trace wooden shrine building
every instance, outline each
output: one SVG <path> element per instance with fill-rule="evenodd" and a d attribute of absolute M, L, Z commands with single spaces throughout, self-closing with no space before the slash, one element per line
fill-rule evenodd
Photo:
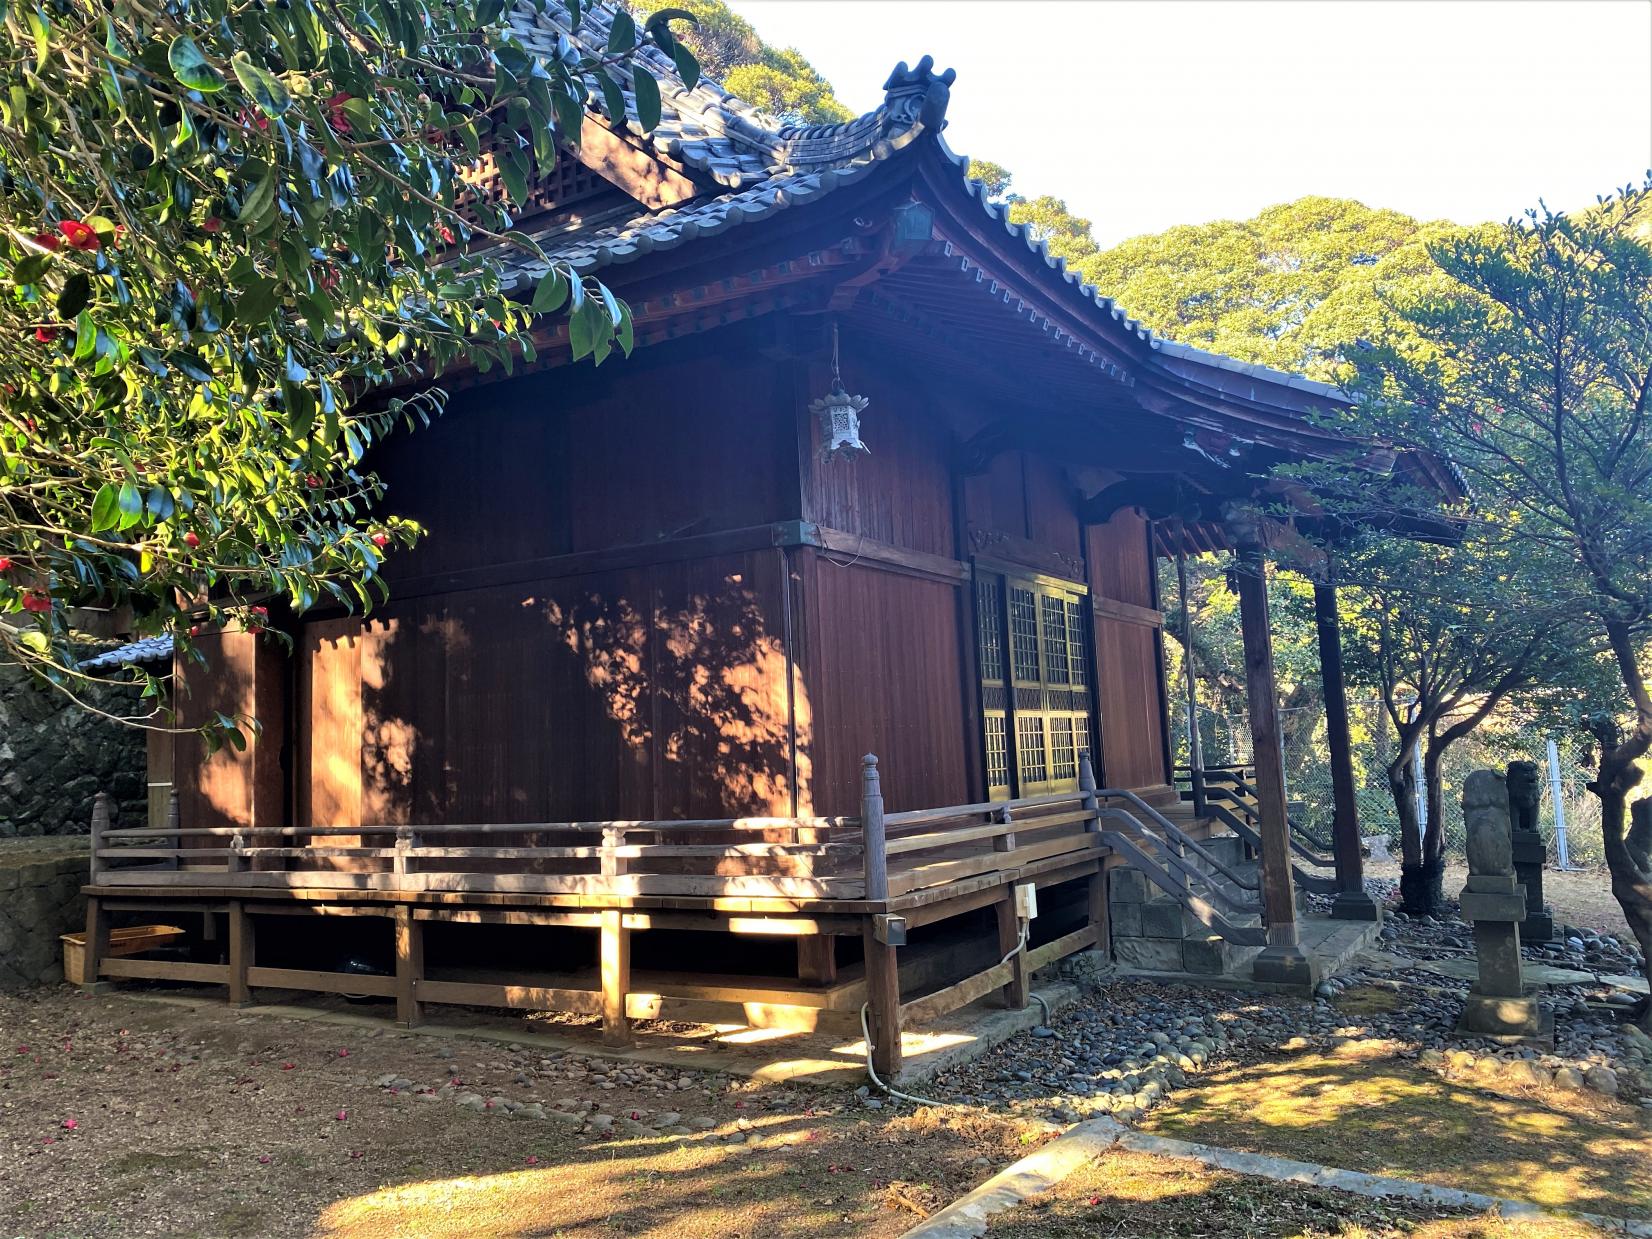
<path fill-rule="evenodd" d="M 423 522 L 429 537 L 385 566 L 392 600 L 370 614 L 274 615 L 293 647 L 230 631 L 206 643 L 212 669 L 176 668 L 180 721 L 250 712 L 264 729 L 245 753 L 175 746 L 175 809 L 149 827 L 97 821 L 87 978 L 164 977 L 223 983 L 238 1002 L 257 986 L 394 996 L 407 1023 L 431 1003 L 560 1008 L 600 1015 L 612 1041 L 642 1016 L 857 1025 L 867 1001 L 882 1067 L 898 1068 L 899 1027 L 994 992 L 1024 1004 L 1029 971 L 1077 950 L 1107 947 L 1105 871 L 1118 830 L 1160 836 L 1177 806 L 1155 555 L 1178 546 L 1239 551 L 1259 759 L 1255 782 L 1269 950 L 1285 976 L 1296 967 L 1291 877 L 1275 741 L 1268 769 L 1271 678 L 1260 557 L 1291 532 L 1253 507 L 1271 465 L 1345 450 L 1313 417 L 1338 405 L 1334 388 L 1162 340 L 1077 278 L 988 199 L 941 137 L 953 73 L 899 66 L 877 110 L 838 126 L 783 125 L 705 81 L 686 91 L 668 59 L 649 50 L 620 74 L 652 72 L 665 100 L 665 121 L 648 137 L 592 100 L 581 136 L 520 221 L 551 254 L 612 287 L 635 311 L 637 349 L 629 360 L 571 364 L 565 324 L 548 323 L 533 367 L 465 378 L 432 428 L 389 440 L 375 458 L 394 510 Z M 109 954 L 113 920 L 194 910 L 222 946 L 187 963 Z M 556 3 L 515 15 L 528 44 L 550 55 L 560 34 L 600 50 L 609 14 L 595 7 L 575 31 Z M 543 271 L 517 263 L 524 296 Z"/>

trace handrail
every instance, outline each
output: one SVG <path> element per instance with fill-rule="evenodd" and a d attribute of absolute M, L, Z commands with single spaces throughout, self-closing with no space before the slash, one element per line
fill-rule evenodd
<path fill-rule="evenodd" d="M 1287 824 L 1291 837 L 1292 848 L 1311 863 L 1329 867 L 1336 863 L 1324 854 L 1334 850 L 1334 846 L 1305 828 L 1294 818 L 1287 814 Z M 1207 789 L 1206 795 L 1207 803 L 1213 798 L 1227 800 L 1250 818 L 1258 816 L 1253 802 L 1242 799 L 1233 792 L 1223 788 Z M 1236 784 L 1240 790 L 1254 796 L 1254 790 L 1239 780 Z M 1310 844 L 1321 850 L 1316 854 L 1305 845 Z M 1305 840 L 1307 844 L 1298 841 Z"/>
<path fill-rule="evenodd" d="M 1227 893 L 1205 873 L 1191 865 L 1173 850 L 1169 842 L 1157 836 L 1125 809 L 1107 806 L 1101 810 L 1102 817 L 1107 820 L 1125 823 L 1144 841 L 1158 849 L 1163 857 L 1162 867 L 1168 866 L 1179 877 L 1198 881 L 1206 887 L 1210 896 L 1234 912 L 1242 914 L 1262 912 L 1260 904 L 1237 899 Z M 1184 886 L 1177 891 L 1178 897 L 1195 897 Z"/>
<path fill-rule="evenodd" d="M 1231 923 L 1205 901 L 1179 888 L 1175 880 L 1155 861 L 1139 848 L 1131 838 L 1120 831 L 1100 831 L 1102 841 L 1122 854 L 1150 881 L 1177 899 L 1180 904 L 1203 924 L 1224 939 L 1237 945 L 1266 946 L 1266 929 L 1259 926 L 1239 926 Z"/>
<path fill-rule="evenodd" d="M 1211 806 L 1218 811 L 1215 815 L 1254 849 L 1261 851 L 1262 843 L 1259 833 L 1235 814 L 1221 806 Z M 1335 878 L 1310 873 L 1292 862 L 1292 871 L 1295 881 L 1305 889 L 1317 893 L 1326 894 L 1335 893 L 1339 888 Z M 1292 839 L 1293 848 L 1298 847 Z"/>
<path fill-rule="evenodd" d="M 1260 836 L 1254 827 L 1246 820 L 1223 805 L 1213 804 L 1207 806 L 1211 811 L 1213 817 L 1238 833 L 1253 847 L 1260 848 Z M 1311 864 L 1324 868 L 1335 868 L 1334 859 L 1310 850 L 1294 836 L 1288 836 L 1289 849 Z"/>
<path fill-rule="evenodd" d="M 1289 828 L 1315 847 L 1323 851 L 1334 850 L 1333 844 L 1308 830 L 1287 813 L 1287 823 Z M 1232 780 L 1241 792 L 1259 800 L 1259 791 L 1241 776 Z"/>
<path fill-rule="evenodd" d="M 1165 836 L 1185 848 L 1189 848 L 1236 884 L 1246 889 L 1259 890 L 1259 881 L 1246 879 L 1184 832 L 1160 812 L 1130 790 L 1106 789 L 1096 793 L 1100 799 L 1123 799 L 1142 811 L 1158 825 Z"/>

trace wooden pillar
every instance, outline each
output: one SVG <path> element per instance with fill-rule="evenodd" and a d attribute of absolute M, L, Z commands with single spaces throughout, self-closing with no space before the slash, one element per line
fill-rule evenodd
<path fill-rule="evenodd" d="M 1240 539 L 1235 575 L 1241 614 L 1241 630 L 1246 669 L 1247 702 L 1256 771 L 1264 917 L 1268 944 L 1255 963 L 1255 979 L 1294 982 L 1311 980 L 1309 962 L 1300 948 L 1292 879 L 1283 764 L 1266 579 L 1266 559 L 1260 542 Z"/>
<path fill-rule="evenodd" d="M 602 1042 L 610 1046 L 626 1046 L 632 1043 L 631 1025 L 626 1013 L 626 1000 L 630 984 L 630 931 L 623 924 L 624 909 L 604 909 L 600 915 L 600 968 L 602 1017 L 603 1023 Z"/>
<path fill-rule="evenodd" d="M 797 940 L 798 964 L 798 978 L 806 984 L 828 986 L 836 983 L 837 977 L 835 950 L 835 938 L 826 934 L 800 935 Z"/>
<path fill-rule="evenodd" d="M 1338 891 L 1332 903 L 1331 916 L 1342 919 L 1381 920 L 1381 906 L 1365 891 L 1345 684 L 1336 591 L 1327 566 L 1326 578 L 1314 581 L 1315 615 L 1325 710 L 1333 800 L 1333 845 Z"/>
<path fill-rule="evenodd" d="M 417 1027 L 422 1021 L 422 1008 L 417 996 L 417 988 L 424 970 L 424 923 L 415 919 L 412 906 L 404 904 L 396 907 L 394 926 L 395 940 L 397 1023 L 406 1028 Z"/>
<path fill-rule="evenodd" d="M 229 1003 L 235 1006 L 248 1006 L 252 1002 L 247 973 L 253 964 L 255 945 L 253 924 L 242 900 L 233 900 L 229 902 L 228 919 L 228 943 Z"/>
<path fill-rule="evenodd" d="M 1192 620 L 1184 544 L 1186 539 L 1185 524 L 1178 520 L 1175 560 L 1178 583 L 1178 599 L 1182 609 L 1183 622 L 1181 635 L 1185 691 L 1187 702 L 1186 718 L 1189 747 L 1190 782 L 1195 816 L 1202 817 L 1207 812 L 1201 736 L 1197 711 L 1197 691 L 1192 649 Z"/>
<path fill-rule="evenodd" d="M 1025 951 L 1020 949 L 1020 923 L 1016 912 L 1013 883 L 1002 888 L 1002 897 L 994 906 L 996 915 L 998 952 L 1001 958 L 1015 952 L 1008 962 L 1011 969 L 1011 980 L 1000 989 L 1000 996 L 1004 1007 L 1019 1010 L 1029 1003 L 1030 983 Z"/>
<path fill-rule="evenodd" d="M 888 1083 L 896 1082 L 902 1067 L 900 996 L 896 946 L 877 940 L 873 917 L 867 917 L 863 935 L 869 1023 L 873 1066 L 881 1079 Z"/>

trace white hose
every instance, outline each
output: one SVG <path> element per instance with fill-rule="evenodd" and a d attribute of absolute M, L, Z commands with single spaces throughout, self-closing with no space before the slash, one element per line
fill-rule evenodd
<path fill-rule="evenodd" d="M 860 1011 L 860 1021 L 863 1033 L 867 1074 L 874 1085 L 888 1096 L 921 1105 L 940 1106 L 944 1103 L 898 1091 L 879 1077 L 873 1064 L 873 1045 L 868 1023 L 869 1004 L 863 1002 Z M 1001 967 L 1026 949 L 1030 932 L 1030 923 L 1021 919 L 1017 944 L 1000 961 Z M 1049 1023 L 1050 1009 L 1046 1000 L 1035 992 L 1029 991 L 1030 997 L 1041 1006 L 1045 1026 Z"/>

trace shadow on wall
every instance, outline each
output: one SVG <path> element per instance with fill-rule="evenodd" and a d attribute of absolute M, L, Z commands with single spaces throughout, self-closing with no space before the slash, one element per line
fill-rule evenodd
<path fill-rule="evenodd" d="M 514 822 L 778 815 L 792 813 L 794 714 L 799 746 L 808 744 L 809 708 L 795 673 L 791 682 L 778 616 L 785 571 L 779 551 L 708 564 L 672 565 L 394 603 L 372 617 L 311 624 L 301 639 L 301 712 L 310 733 L 301 742 L 302 797 L 309 824 Z M 807 788 L 807 759 L 800 757 L 796 778 Z"/>

